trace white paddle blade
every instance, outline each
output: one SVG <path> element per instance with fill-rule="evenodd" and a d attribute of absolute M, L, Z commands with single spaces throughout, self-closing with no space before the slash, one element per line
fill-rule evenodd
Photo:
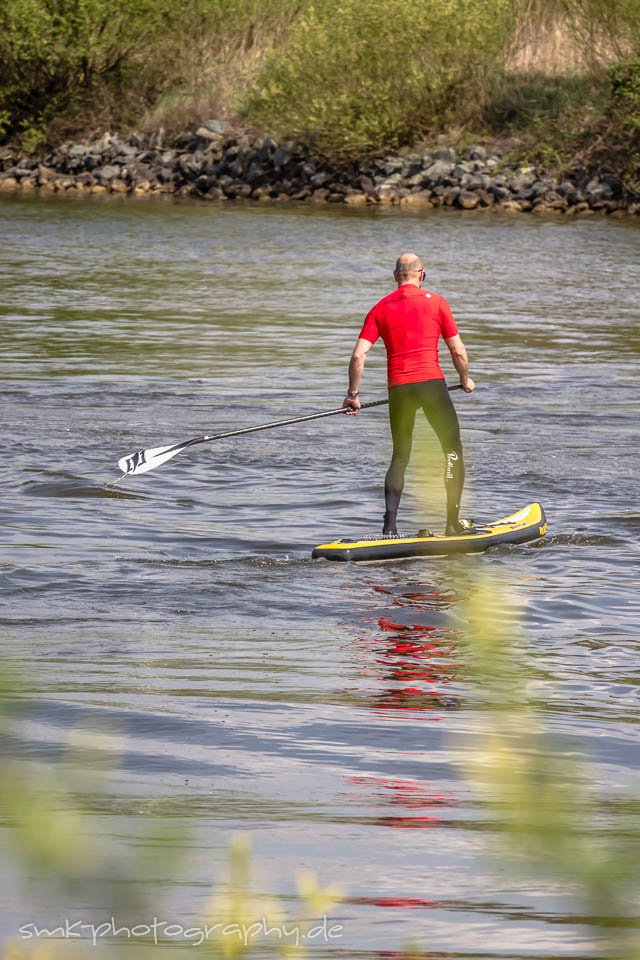
<path fill-rule="evenodd" d="M 131 476 L 145 473 L 163 464 L 178 454 L 184 446 L 174 444 L 168 447 L 167 446 L 143 450 L 139 450 L 132 454 L 121 458 L 118 462 L 118 466 L 125 476 Z"/>

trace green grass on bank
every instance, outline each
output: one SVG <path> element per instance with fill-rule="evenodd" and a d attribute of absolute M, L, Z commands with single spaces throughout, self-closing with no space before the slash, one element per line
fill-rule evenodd
<path fill-rule="evenodd" d="M 539 161 L 566 165 L 581 158 L 623 169 L 632 183 L 640 154 L 640 0 L 416 0 L 409 6 L 401 0 L 190 0 L 178 5 L 168 0 L 4 0 L 0 10 L 0 139 L 19 139 L 26 149 L 101 130 L 165 127 L 170 135 L 212 116 L 237 118 L 253 128 L 279 136 L 304 138 L 326 153 L 339 154 L 378 153 L 443 133 L 465 137 L 507 136 L 522 141 L 522 151 Z"/>

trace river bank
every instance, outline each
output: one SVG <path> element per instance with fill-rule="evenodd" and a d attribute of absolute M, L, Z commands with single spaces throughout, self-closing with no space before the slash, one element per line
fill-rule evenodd
<path fill-rule="evenodd" d="M 29 155 L 9 147 L 0 150 L 0 189 L 127 194 L 169 194 L 209 201 L 245 199 L 266 202 L 289 200 L 314 203 L 387 204 L 454 208 L 468 210 L 496 208 L 504 211 L 570 215 L 598 213 L 617 217 L 640 214 L 640 201 L 629 193 L 617 177 L 592 171 L 582 171 L 567 175 L 513 162 L 501 146 L 476 144 L 460 152 L 449 146 L 421 143 L 384 157 L 341 162 L 314 155 L 307 144 L 299 141 L 281 142 L 235 130 L 226 121 L 208 120 L 192 132 L 184 132 L 166 143 L 163 129 L 147 135 L 134 133 L 125 137 L 109 133 L 93 139 L 66 143 L 42 155 Z"/>

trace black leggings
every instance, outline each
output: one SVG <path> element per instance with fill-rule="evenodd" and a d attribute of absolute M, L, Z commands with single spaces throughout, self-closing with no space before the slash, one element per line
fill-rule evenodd
<path fill-rule="evenodd" d="M 457 415 L 444 379 L 434 379 L 426 381 L 395 386 L 389 389 L 389 415 L 393 446 L 392 460 L 385 479 L 386 522 L 395 520 L 404 485 L 405 471 L 410 459 L 416 412 L 421 408 L 439 440 L 446 460 L 445 477 L 445 486 L 447 498 L 447 524 L 456 523 L 458 519 L 465 474 L 463 456 Z"/>

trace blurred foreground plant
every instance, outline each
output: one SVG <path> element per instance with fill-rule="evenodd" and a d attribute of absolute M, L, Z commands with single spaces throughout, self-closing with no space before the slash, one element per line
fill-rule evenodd
<path fill-rule="evenodd" d="M 297 878 L 296 912 L 289 917 L 276 897 L 252 891 L 256 875 L 250 864 L 250 839 L 242 834 L 231 839 L 229 875 L 213 895 L 202 919 L 182 928 L 181 941 L 168 930 L 181 925 L 157 919 L 161 906 L 155 901 L 160 886 L 174 881 L 177 867 L 188 858 L 190 837 L 173 819 L 170 828 L 150 816 L 137 817 L 135 843 L 116 844 L 115 830 L 103 831 L 91 808 L 109 809 L 110 781 L 127 746 L 124 737 L 101 730 L 73 730 L 59 760 L 54 763 L 21 759 L 26 750 L 20 744 L 31 721 L 30 702 L 14 660 L 0 660 L 0 824 L 10 855 L 3 859 L 4 872 L 16 868 L 16 888 L 24 876 L 25 892 L 33 896 L 32 911 L 40 906 L 59 919 L 46 926 L 37 920 L 21 923 L 12 941 L 0 948 L 2 960 L 50 960 L 102 944 L 119 953 L 132 946 L 138 952 L 157 943 L 167 946 L 204 945 L 211 957 L 237 958 L 259 946 L 268 948 L 273 957 L 304 956 L 303 943 L 321 939 L 340 939 L 342 927 L 327 917 L 327 911 L 342 898 L 337 888 L 322 889 L 310 871 L 301 871 Z M 65 934 L 67 921 L 59 916 L 73 917 L 85 909 L 91 918 L 78 933 L 77 921 L 71 921 L 72 934 Z M 171 904 L 164 904 L 164 916 L 171 912 Z M 123 930 L 142 931 L 124 936 Z"/>
<path fill-rule="evenodd" d="M 297 873 L 298 907 L 293 916 L 289 916 L 276 898 L 267 894 L 257 894 L 252 891 L 252 873 L 250 859 L 250 840 L 247 835 L 239 834 L 232 838 L 230 846 L 230 877 L 223 889 L 214 893 L 207 914 L 215 920 L 216 928 L 210 941 L 226 959 L 240 957 L 257 945 L 275 951 L 276 957 L 304 956 L 303 942 L 311 943 L 323 936 L 325 943 L 341 938 L 342 926 L 327 917 L 328 911 L 342 900 L 341 890 L 334 886 L 321 889 L 313 872 L 304 869 Z"/>
<path fill-rule="evenodd" d="M 513 599 L 482 583 L 474 585 L 466 602 L 468 625 L 466 632 L 471 683 L 480 709 L 482 745 L 467 773 L 491 813 L 502 841 L 502 852 L 515 864 L 531 863 L 542 876 L 551 875 L 564 881 L 581 906 L 586 920 L 606 945 L 607 959 L 640 957 L 634 908 L 640 883 L 640 833 L 637 816 L 640 804 L 637 797 L 602 797 L 597 793 L 595 771 L 550 733 L 530 701 L 526 638 L 503 612 L 513 605 Z"/>
<path fill-rule="evenodd" d="M 140 880 L 165 867 L 168 856 L 173 868 L 184 854 L 186 834 L 183 829 L 161 824 L 155 819 L 145 820 L 138 836 L 138 848 L 133 850 L 115 846 L 112 838 L 104 835 L 94 810 L 103 807 L 108 793 L 110 777 L 117 768 L 125 747 L 124 738 L 115 731 L 100 729 L 72 729 L 57 762 L 23 758 L 24 727 L 33 722 L 29 712 L 29 698 L 23 687 L 19 667 L 5 657 L 0 662 L 0 756 L 2 767 L 0 782 L 0 825 L 8 828 L 5 833 L 12 856 L 4 864 L 6 870 L 12 860 L 24 875 L 27 888 L 36 888 L 54 901 L 62 897 L 68 903 L 91 896 L 105 911 L 129 913 L 145 907 L 147 898 Z"/>

